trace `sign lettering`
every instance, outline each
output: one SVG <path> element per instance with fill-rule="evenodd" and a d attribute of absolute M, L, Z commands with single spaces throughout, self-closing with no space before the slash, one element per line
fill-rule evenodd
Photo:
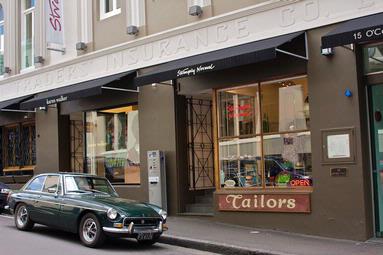
<path fill-rule="evenodd" d="M 354 40 L 359 41 L 361 41 L 373 39 L 383 38 L 383 27 L 378 27 L 370 29 L 361 31 L 357 31 L 353 33 Z"/>
<path fill-rule="evenodd" d="M 68 97 L 66 96 L 59 96 L 61 97 L 50 99 L 46 99 L 46 105 L 50 105 L 58 103 L 64 102 L 68 100 Z"/>
<path fill-rule="evenodd" d="M 296 212 L 307 213 L 311 212 L 310 203 L 310 198 L 309 194 L 227 194 L 218 194 L 218 205 L 220 211 L 251 211 L 274 212 Z"/>
<path fill-rule="evenodd" d="M 177 77 L 193 76 L 203 72 L 210 71 L 215 69 L 215 65 L 213 64 L 212 64 L 205 66 L 201 65 L 196 67 L 190 67 L 182 69 L 179 69 L 177 72 Z"/>

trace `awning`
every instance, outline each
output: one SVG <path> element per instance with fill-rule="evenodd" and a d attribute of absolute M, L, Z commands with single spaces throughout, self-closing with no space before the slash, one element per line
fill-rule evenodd
<path fill-rule="evenodd" d="M 137 88 L 134 84 L 133 81 L 136 71 L 129 71 L 105 77 L 87 81 L 72 85 L 44 92 L 38 94 L 33 98 L 25 102 L 21 103 L 21 109 L 32 109 L 40 107 L 45 107 L 49 105 L 55 104 L 78 99 L 86 97 L 94 96 L 102 94 L 102 91 L 106 89 L 109 90 L 114 90 L 130 92 L 138 92 Z"/>
<path fill-rule="evenodd" d="M 189 57 L 173 61 L 160 65 L 150 72 L 135 78 L 135 82 L 138 86 L 161 82 L 179 78 L 192 76 L 200 74 L 259 62 L 273 59 L 277 57 L 277 52 L 287 54 L 307 60 L 305 32 L 298 32 L 241 45 Z M 297 52 L 294 51 L 299 48 Z"/>
<path fill-rule="evenodd" d="M 20 104 L 25 101 L 30 99 L 34 96 L 32 95 L 27 95 L 29 96 L 25 96 L 8 100 L 1 102 L 0 103 L 0 110 L 4 112 L 24 112 L 26 111 L 20 110 Z"/>
<path fill-rule="evenodd" d="M 351 20 L 350 20 L 340 25 L 335 29 L 326 35 L 322 37 L 322 48 L 331 48 L 344 45 L 355 43 L 365 43 L 383 39 L 383 13 L 380 13 Z"/>

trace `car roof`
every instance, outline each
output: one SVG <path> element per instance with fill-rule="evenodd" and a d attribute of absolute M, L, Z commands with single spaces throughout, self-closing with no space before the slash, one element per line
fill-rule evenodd
<path fill-rule="evenodd" d="M 101 177 L 93 174 L 84 173 L 68 172 L 52 172 L 50 173 L 44 173 L 36 175 L 37 176 L 54 175 L 63 175 L 78 176 L 95 177 Z M 101 178 L 103 178 L 102 176 Z"/>

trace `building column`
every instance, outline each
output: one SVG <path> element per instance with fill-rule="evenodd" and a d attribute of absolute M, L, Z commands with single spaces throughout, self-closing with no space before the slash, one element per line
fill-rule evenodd
<path fill-rule="evenodd" d="M 36 111 L 36 158 L 37 166 L 36 164 L 35 174 L 50 172 L 70 171 L 70 139 L 69 116 L 65 115 L 60 115 L 57 108 L 51 108 L 49 106 L 47 111 Z"/>

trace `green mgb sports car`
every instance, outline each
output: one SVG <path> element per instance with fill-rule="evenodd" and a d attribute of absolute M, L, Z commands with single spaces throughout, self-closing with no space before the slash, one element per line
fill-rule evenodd
<path fill-rule="evenodd" d="M 106 178 L 83 174 L 63 173 L 55 173 L 53 174 L 42 174 L 34 177 L 19 191 L 13 192 L 8 199 L 10 210 L 14 215 L 15 225 L 20 230 L 31 230 L 36 223 L 79 234 L 82 243 L 89 247 L 97 247 L 102 244 L 106 236 L 115 237 L 128 237 L 135 238 L 141 245 L 150 245 L 156 242 L 165 229 L 167 215 L 165 211 L 154 205 L 120 198 L 112 186 Z"/>

